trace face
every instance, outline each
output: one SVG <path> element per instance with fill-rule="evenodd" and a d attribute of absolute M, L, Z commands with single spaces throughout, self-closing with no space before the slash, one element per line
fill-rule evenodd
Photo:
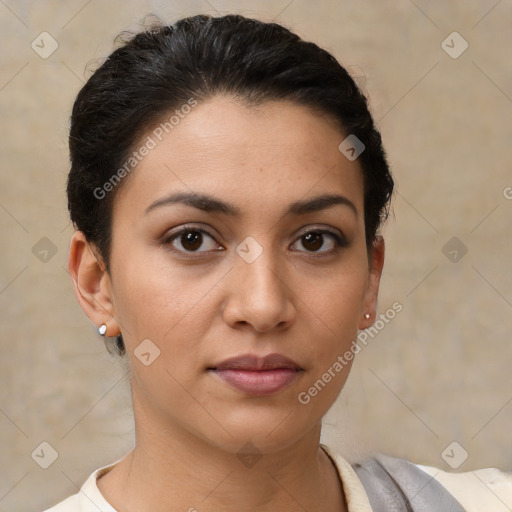
<path fill-rule="evenodd" d="M 122 186 L 114 201 L 110 271 L 100 279 L 110 319 L 102 312 L 88 314 L 97 325 L 108 320 L 109 336 L 122 332 L 129 360 L 136 421 L 157 426 L 175 436 L 177 432 L 191 434 L 234 453 L 249 441 L 265 453 L 292 444 L 317 426 L 344 386 L 352 361 L 347 361 L 340 370 L 339 358 L 349 349 L 359 329 L 369 325 L 365 312 L 373 315 L 384 248 L 378 244 L 370 256 L 366 250 L 363 205 L 363 180 L 359 162 L 346 160 L 337 147 L 346 136 L 323 116 L 290 102 L 268 102 L 257 108 L 244 106 L 229 97 L 218 96 L 196 106 L 178 125 L 145 156 Z"/>

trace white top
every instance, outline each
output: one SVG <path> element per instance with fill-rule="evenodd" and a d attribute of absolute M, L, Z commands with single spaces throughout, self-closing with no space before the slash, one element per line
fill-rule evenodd
<path fill-rule="evenodd" d="M 512 508 L 512 474 L 503 472 L 494 468 L 485 469 L 463 473 L 448 473 L 432 467 L 416 465 L 422 470 L 433 477 L 451 493 L 467 512 L 480 512 L 484 511 L 501 512 L 510 512 Z M 79 492 L 44 512 L 118 512 L 105 499 L 99 490 L 96 480 L 112 469 L 121 459 L 109 465 L 102 467 L 93 472 L 85 482 Z M 373 512 L 362 484 L 349 462 L 339 455 L 330 451 L 326 446 L 322 445 L 331 457 L 337 467 L 347 502 L 349 512 Z"/>
<path fill-rule="evenodd" d="M 494 468 L 489 468 L 461 473 L 450 473 L 432 467 L 416 465 L 421 469 L 433 477 L 452 494 L 467 512 L 480 512 L 484 511 L 501 512 L 510 512 L 512 509 L 512 473 L 506 473 Z"/>

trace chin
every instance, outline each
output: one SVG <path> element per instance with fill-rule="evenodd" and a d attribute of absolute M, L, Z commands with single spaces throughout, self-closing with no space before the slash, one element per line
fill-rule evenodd
<path fill-rule="evenodd" d="M 264 454 L 276 453 L 292 445 L 298 441 L 320 423 L 321 416 L 315 421 L 307 409 L 302 407 L 302 410 L 290 410 L 290 408 L 279 408 L 275 406 L 269 410 L 265 410 L 265 405 L 254 402 L 249 406 L 245 406 L 242 411 L 238 408 L 222 415 L 222 428 L 218 425 L 214 430 L 208 429 L 203 435 L 209 443 L 229 453 L 239 454 L 241 450 L 251 451 L 251 449 Z M 214 432 L 221 435 L 213 437 Z"/>

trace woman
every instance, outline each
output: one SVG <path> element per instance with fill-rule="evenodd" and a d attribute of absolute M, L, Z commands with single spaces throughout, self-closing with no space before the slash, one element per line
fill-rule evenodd
<path fill-rule="evenodd" d="M 293 511 L 470 510 L 475 497 L 465 485 L 461 492 L 449 476 L 440 484 L 430 475 L 434 470 L 380 455 L 354 467 L 320 443 L 321 420 L 342 390 L 352 364 L 357 333 L 373 324 L 384 257 L 384 241 L 378 230 L 387 215 L 394 185 L 384 152 L 365 99 L 348 73 L 330 54 L 279 26 L 233 15 L 216 18 L 197 16 L 139 33 L 114 52 L 81 89 L 73 108 L 70 133 L 71 168 L 67 191 L 71 218 L 76 228 L 70 246 L 69 269 L 80 305 L 99 331 L 129 361 L 137 443 L 124 458 L 94 472 L 78 493 L 50 510 L 54 512 L 79 511 Z M 476 495 L 491 504 L 491 492 L 484 486 Z M 499 472 L 497 480 L 510 483 L 510 477 Z"/>

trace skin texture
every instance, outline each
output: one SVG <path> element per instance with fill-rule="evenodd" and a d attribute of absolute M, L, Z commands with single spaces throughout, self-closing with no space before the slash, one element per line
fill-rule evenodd
<path fill-rule="evenodd" d="M 108 502 L 121 512 L 192 510 L 283 511 L 345 510 L 344 494 L 334 467 L 319 446 L 321 419 L 340 393 L 351 367 L 347 365 L 306 406 L 300 403 L 297 395 L 311 387 L 374 319 L 380 277 L 384 259 L 384 242 L 379 235 L 369 255 L 365 241 L 363 176 L 357 161 L 348 161 L 337 148 L 346 135 L 323 115 L 287 101 L 268 102 L 256 108 L 244 106 L 231 97 L 217 96 L 199 105 L 153 148 L 121 186 L 114 203 L 110 275 L 95 250 L 78 230 L 72 237 L 68 266 L 81 307 L 96 326 L 107 323 L 107 337 L 122 333 L 129 358 L 136 433 L 136 448 L 97 483 Z M 288 387 L 273 395 L 257 398 L 230 386 L 207 369 L 230 357 L 248 354 L 262 356 L 276 352 L 294 360 L 303 370 Z M 241 209 L 238 216 L 206 212 L 185 204 L 162 205 L 144 213 L 151 204 L 175 192 L 192 192 L 210 194 Z M 289 204 L 324 194 L 340 194 L 356 207 L 339 204 L 303 215 L 283 215 Z M 183 237 L 165 242 L 185 225 L 208 232 L 192 252 Z M 161 354 L 146 367 L 133 352 L 147 338 L 159 348 Z M 250 264 L 235 249 L 249 236 L 261 246 L 263 252 Z M 329 234 L 309 242 L 302 235 L 326 228 L 345 237 L 348 245 L 340 248 Z M 247 442 L 262 456 L 251 468 L 237 455 Z"/>

